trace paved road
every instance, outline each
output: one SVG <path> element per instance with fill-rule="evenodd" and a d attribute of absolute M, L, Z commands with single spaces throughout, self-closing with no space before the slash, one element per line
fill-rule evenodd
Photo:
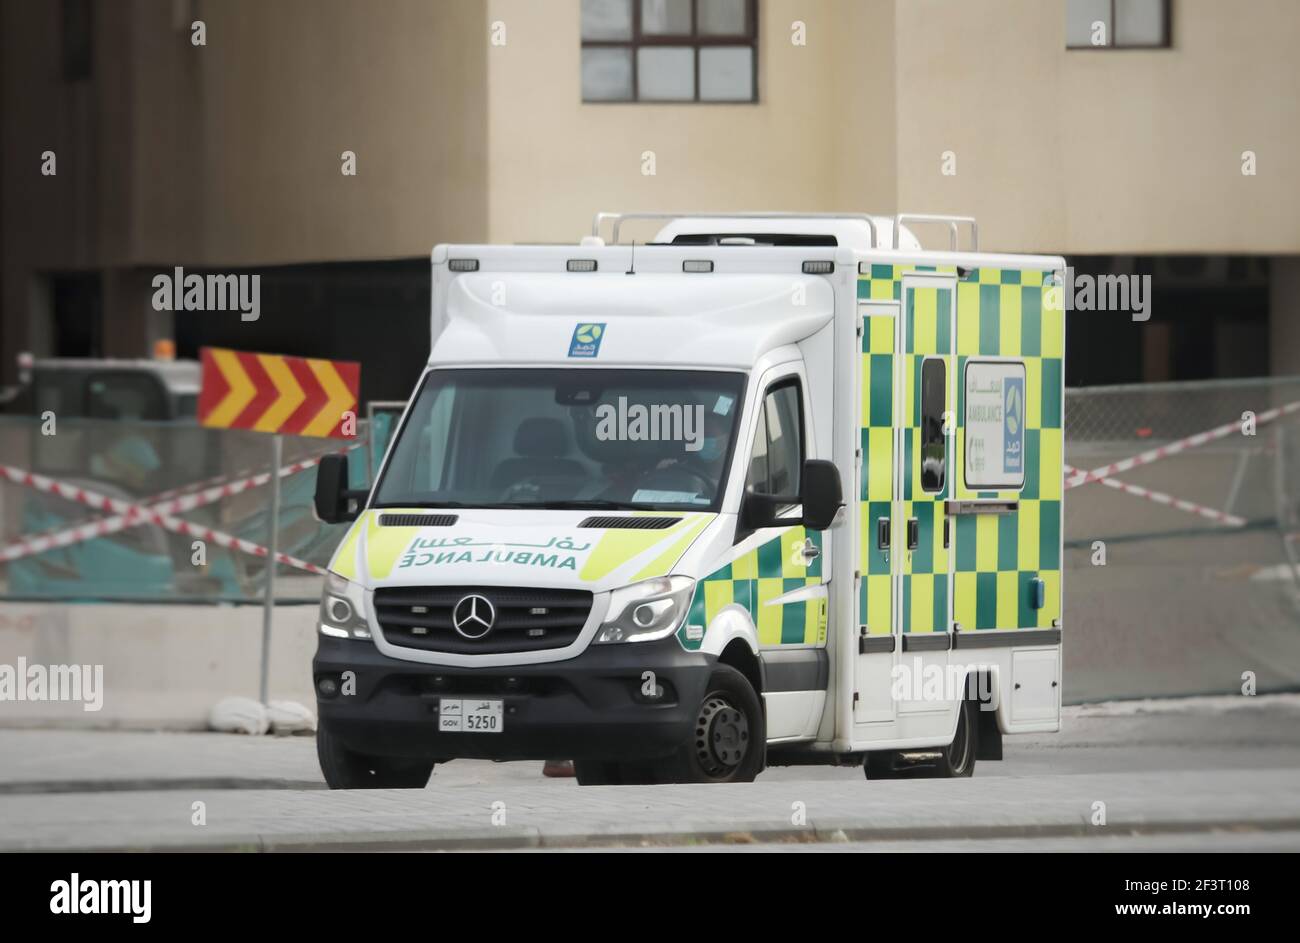
<path fill-rule="evenodd" d="M 0 730 L 0 849 L 214 847 L 257 849 L 342 847 L 444 849 L 471 847 L 725 847 L 732 850 L 918 850 L 1055 848 L 1065 850 L 1300 850 L 1300 695 L 1107 704 L 1067 709 L 1062 735 L 1007 739 L 1006 761 L 980 764 L 974 780 L 866 782 L 859 768 L 789 768 L 768 770 L 755 785 L 581 788 L 571 780 L 542 778 L 538 763 L 454 762 L 438 769 L 428 790 L 339 793 L 323 789 L 310 738 L 251 738 L 204 734 Z M 1105 803 L 1107 825 L 1091 824 L 1097 802 Z M 203 803 L 206 824 L 194 824 L 195 802 Z"/>

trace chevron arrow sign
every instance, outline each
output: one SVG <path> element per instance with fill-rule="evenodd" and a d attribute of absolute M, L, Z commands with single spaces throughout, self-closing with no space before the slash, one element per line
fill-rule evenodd
<path fill-rule="evenodd" d="M 198 409 L 200 423 L 208 427 L 242 429 L 290 435 L 342 438 L 355 437 L 360 375 L 360 363 L 248 352 L 217 348 L 202 348 L 200 355 L 202 378 Z"/>

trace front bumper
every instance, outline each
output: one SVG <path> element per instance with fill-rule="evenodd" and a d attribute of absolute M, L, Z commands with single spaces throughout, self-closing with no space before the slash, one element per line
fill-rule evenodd
<path fill-rule="evenodd" d="M 669 755 L 690 738 L 716 657 L 683 650 L 673 637 L 657 642 L 589 646 L 582 654 L 566 660 L 541 664 L 477 668 L 443 667 L 399 660 L 381 654 L 371 641 L 320 637 L 313 667 L 320 723 L 350 749 L 365 755 L 432 758 L 644 760 Z M 503 700 L 503 730 L 499 733 L 439 732 L 438 704 L 441 697 L 496 698 Z M 339 682 L 345 672 L 355 673 L 355 693 L 322 696 L 319 685 L 326 677 Z M 642 696 L 645 672 L 651 672 L 664 693 L 657 699 Z"/>

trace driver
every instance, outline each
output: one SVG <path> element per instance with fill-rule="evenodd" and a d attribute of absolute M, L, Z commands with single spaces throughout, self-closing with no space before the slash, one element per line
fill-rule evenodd
<path fill-rule="evenodd" d="M 661 459 L 655 466 L 656 470 L 673 470 L 678 469 L 697 475 L 704 475 L 715 489 L 723 472 L 722 465 L 729 428 L 725 415 L 713 410 L 705 410 L 699 449 L 695 451 L 685 450 L 678 454 Z"/>

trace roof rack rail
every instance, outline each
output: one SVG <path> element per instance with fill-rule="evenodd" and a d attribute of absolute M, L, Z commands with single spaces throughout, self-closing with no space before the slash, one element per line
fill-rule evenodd
<path fill-rule="evenodd" d="M 860 220 L 867 222 L 872 248 L 877 248 L 879 240 L 875 221 L 870 215 L 863 213 L 812 213 L 790 212 L 715 212 L 711 213 L 689 212 L 676 213 L 666 212 L 597 212 L 594 217 L 591 236 L 600 237 L 602 225 L 607 221 L 612 222 L 611 244 L 618 245 L 622 222 L 630 220 L 734 218 L 743 219 L 827 219 Z M 897 242 L 897 229 L 895 229 L 895 242 Z"/>
<path fill-rule="evenodd" d="M 970 252 L 978 252 L 978 232 L 977 223 L 974 217 L 922 214 L 899 213 L 895 215 L 892 239 L 892 248 L 899 249 L 899 233 L 903 224 L 907 222 L 932 223 L 946 223 L 950 229 L 950 251 L 955 252 L 959 251 L 959 227 L 966 224 L 970 229 Z"/>

